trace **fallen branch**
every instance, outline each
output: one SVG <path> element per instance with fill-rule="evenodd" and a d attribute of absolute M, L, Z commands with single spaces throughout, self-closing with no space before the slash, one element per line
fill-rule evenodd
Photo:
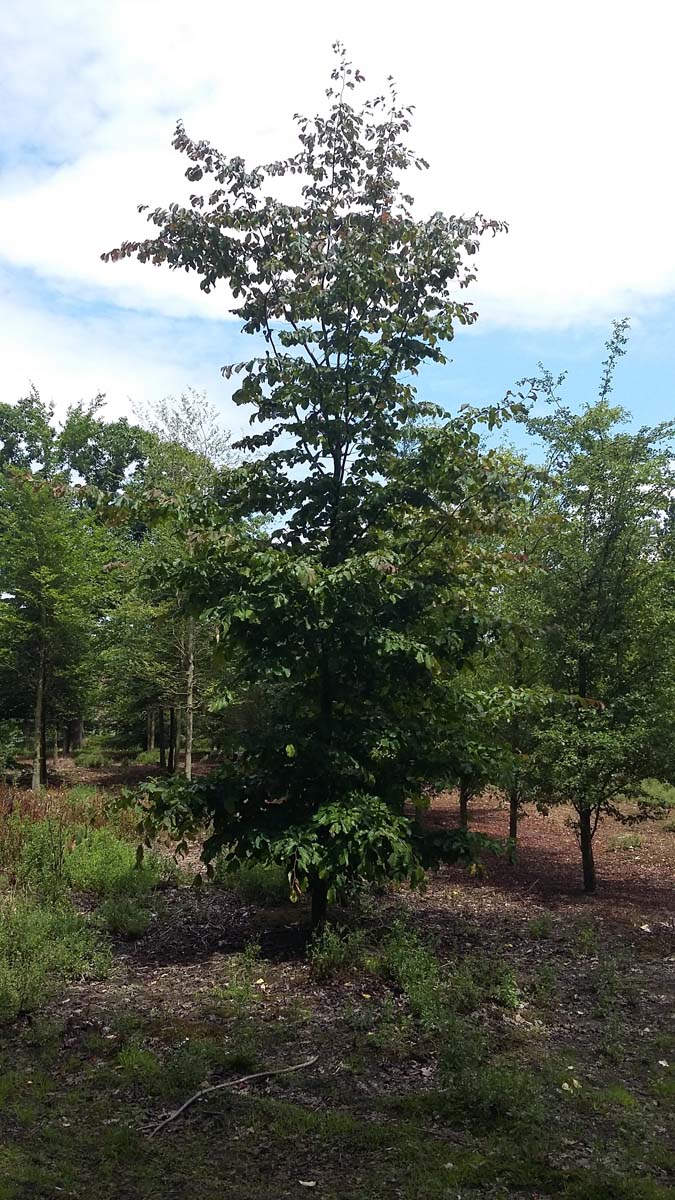
<path fill-rule="evenodd" d="M 259 1079 L 287 1073 L 295 1072 L 313 1065 L 318 1060 L 318 1054 L 307 1060 L 291 1066 L 266 1070 L 207 1087 L 194 1094 L 177 1109 L 155 1126 L 148 1135 L 150 1140 L 167 1125 L 175 1120 L 188 1108 L 194 1103 L 212 1092 L 237 1086 L 244 1083 Z"/>

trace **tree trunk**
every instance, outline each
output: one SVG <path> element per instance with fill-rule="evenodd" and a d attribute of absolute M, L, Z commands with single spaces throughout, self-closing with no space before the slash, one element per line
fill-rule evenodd
<path fill-rule="evenodd" d="M 321 879 L 316 879 L 311 889 L 311 928 L 316 933 L 320 933 L 325 926 L 326 922 L 328 903 L 328 889 L 326 881 Z"/>
<path fill-rule="evenodd" d="M 459 803 L 460 825 L 461 829 L 468 829 L 468 806 L 471 795 L 471 789 L 465 784 L 460 784 L 459 793 Z"/>
<path fill-rule="evenodd" d="M 70 744 L 73 749 L 81 749 L 84 744 L 84 722 L 82 717 L 74 719 L 70 723 Z"/>
<path fill-rule="evenodd" d="M 70 727 L 67 722 L 63 731 L 63 753 L 65 756 L 69 756 L 71 751 L 71 738 Z"/>
<path fill-rule="evenodd" d="M 167 768 L 169 773 L 173 773 L 176 765 L 175 759 L 176 743 L 176 714 L 175 709 L 172 705 L 169 710 L 169 736 L 168 759 Z"/>
<path fill-rule="evenodd" d="M 57 767 L 59 762 L 58 734 L 58 729 L 55 725 L 54 729 L 53 748 L 53 758 L 54 766 Z"/>
<path fill-rule="evenodd" d="M 165 734 L 164 707 L 160 707 L 158 711 L 158 731 L 159 753 L 159 763 L 160 767 L 166 768 L 167 764 Z"/>
<path fill-rule="evenodd" d="M 186 691 L 186 721 L 185 744 L 185 779 L 192 780 L 192 758 L 194 711 L 195 644 L 195 627 L 194 618 L 190 617 L 187 623 L 187 668 Z"/>
<path fill-rule="evenodd" d="M 590 894 L 596 891 L 596 878 L 593 849 L 593 836 L 591 822 L 591 809 L 584 806 L 579 813 L 579 825 L 584 887 L 584 891 Z"/>
<path fill-rule="evenodd" d="M 45 717 L 46 647 L 45 642 L 44 629 L 42 629 L 40 642 L 37 681 L 35 701 L 34 736 L 34 751 L 31 787 L 34 792 L 39 792 L 40 788 L 47 783 L 45 738 Z"/>
<path fill-rule="evenodd" d="M 518 835 L 518 824 L 520 801 L 520 792 L 516 789 L 509 791 L 509 838 L 515 842 Z"/>
<path fill-rule="evenodd" d="M 181 741 L 181 707 L 177 705 L 175 715 L 175 733 L 174 764 L 174 771 L 178 771 L 180 767 Z"/>
<path fill-rule="evenodd" d="M 155 749 L 155 709 L 148 709 L 146 716 L 146 751 L 152 751 Z"/>

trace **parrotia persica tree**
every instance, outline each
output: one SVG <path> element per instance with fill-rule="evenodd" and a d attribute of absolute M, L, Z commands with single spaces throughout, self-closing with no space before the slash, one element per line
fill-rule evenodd
<path fill-rule="evenodd" d="M 591 893 L 597 887 L 592 840 L 603 813 L 625 820 L 621 802 L 632 799 L 645 814 L 650 797 L 642 782 L 653 776 L 666 780 L 673 778 L 672 750 L 674 617 L 671 562 L 662 552 L 666 517 L 673 488 L 672 424 L 631 431 L 626 425 L 629 414 L 608 402 L 614 370 L 625 345 L 627 321 L 615 323 L 598 399 L 576 414 L 559 402 L 557 382 L 547 374 L 528 383 L 553 406 L 550 415 L 528 419 L 529 429 L 544 445 L 551 482 L 550 506 L 557 519 L 550 521 L 537 549 L 539 608 L 543 623 L 539 645 L 543 675 L 554 694 L 532 736 L 533 749 L 527 770 L 532 788 L 541 800 L 571 802 L 582 856 L 584 888 Z"/>
<path fill-rule="evenodd" d="M 417 216 L 400 183 L 407 169 L 427 166 L 405 144 L 412 111 L 399 104 L 395 89 L 356 108 L 351 100 L 362 79 L 338 46 L 326 116 L 296 118 L 300 147 L 292 157 L 253 170 L 177 129 L 173 145 L 191 161 L 186 177 L 197 186 L 189 202 L 149 213 L 157 233 L 146 241 L 125 243 L 104 259 L 135 258 L 197 273 L 204 291 L 228 285 L 245 331 L 263 341 L 263 353 L 224 371 L 242 377 L 233 399 L 251 410 L 256 431 L 239 443 L 254 459 L 223 474 L 215 500 L 186 515 L 188 553 L 168 572 L 194 611 L 214 620 L 221 632 L 221 653 L 239 674 L 231 699 L 256 697 L 221 774 L 195 784 L 175 807 L 191 817 L 200 810 L 214 821 L 206 859 L 222 848 L 232 864 L 251 857 L 285 864 L 293 893 L 311 890 L 314 922 L 323 920 L 327 904 L 357 880 L 419 879 L 435 852 L 403 806 L 418 799 L 438 757 L 436 727 L 453 679 L 478 638 L 481 625 L 466 598 L 476 585 L 471 547 L 479 529 L 498 526 L 510 486 L 497 454 L 483 453 L 471 413 L 436 424 L 445 413 L 417 399 L 413 378 L 424 363 L 442 363 L 456 324 L 471 324 L 477 315 L 461 293 L 474 278 L 472 263 L 483 234 L 503 227 L 482 217 Z M 274 199 L 275 179 L 289 176 L 295 199 Z M 459 833 L 442 852 L 466 852 L 468 837 Z M 157 798 L 155 811 L 169 821 L 166 796 Z"/>

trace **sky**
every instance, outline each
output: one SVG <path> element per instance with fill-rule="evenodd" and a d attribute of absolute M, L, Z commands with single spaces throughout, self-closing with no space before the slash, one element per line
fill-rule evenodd
<path fill-rule="evenodd" d="M 481 317 L 474 328 L 457 332 L 448 366 L 421 375 L 420 389 L 447 407 L 499 400 L 519 377 L 535 374 L 539 360 L 556 372 L 568 369 L 567 400 L 576 405 L 596 392 L 612 318 L 631 317 L 630 352 L 617 371 L 615 394 L 641 424 L 675 417 L 675 169 L 671 152 L 674 91 L 671 68 L 675 7 L 663 0 L 630 1 L 458 0 L 343 0 L 337 5 L 295 0 L 237 5 L 221 0 L 30 0 L 4 0 L 0 9 L 0 347 L 3 365 L 3 400 L 15 401 L 34 383 L 61 414 L 68 404 L 106 392 L 110 417 L 192 387 L 206 392 L 235 432 L 244 426 L 219 367 L 251 352 L 222 291 L 201 294 L 196 277 L 127 261 L 104 265 L 100 254 L 147 229 L 136 207 L 187 200 L 186 161 L 170 147 L 176 120 L 182 118 L 189 134 L 256 163 L 294 150 L 293 113 L 320 110 L 332 63 L 331 42 L 341 39 L 375 93 L 394 74 L 402 100 L 416 105 L 411 141 L 432 165 L 414 180 L 419 212 L 481 213 L 509 222 L 509 235 L 484 241 L 472 297 Z"/>

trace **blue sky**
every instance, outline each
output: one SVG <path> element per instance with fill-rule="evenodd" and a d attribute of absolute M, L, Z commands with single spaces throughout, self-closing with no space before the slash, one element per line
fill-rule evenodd
<path fill-rule="evenodd" d="M 510 221 L 509 237 L 485 243 L 474 301 L 482 317 L 474 330 L 458 330 L 448 367 L 422 373 L 423 394 L 448 405 L 493 402 L 541 360 L 555 372 L 568 369 L 567 399 L 577 404 L 595 393 L 612 317 L 632 317 L 631 348 L 618 367 L 614 399 L 630 408 L 640 424 L 674 416 L 675 354 L 675 177 L 669 154 L 672 111 L 671 56 L 675 16 L 662 1 L 542 4 L 537 0 L 486 1 L 479 7 L 421 0 L 415 5 L 347 0 L 334 11 L 300 0 L 286 7 L 264 0 L 246 10 L 204 0 L 196 10 L 172 0 L 34 0 L 5 0 L 0 15 L 4 61 L 0 87 L 0 342 L 5 400 L 16 400 L 32 380 L 58 407 L 105 390 L 111 416 L 191 387 L 207 391 L 229 426 L 242 427 L 218 368 L 251 352 L 228 313 L 225 293 L 203 297 L 195 280 L 131 263 L 104 266 L 99 253 L 145 229 L 135 205 L 184 198 L 183 162 L 169 146 L 175 120 L 182 116 L 189 130 L 255 162 L 278 156 L 293 145 L 292 112 L 319 108 L 330 67 L 330 42 L 340 36 L 375 89 L 390 72 L 417 109 L 412 141 L 433 164 L 429 174 L 415 178 L 421 211 L 480 211 Z"/>

